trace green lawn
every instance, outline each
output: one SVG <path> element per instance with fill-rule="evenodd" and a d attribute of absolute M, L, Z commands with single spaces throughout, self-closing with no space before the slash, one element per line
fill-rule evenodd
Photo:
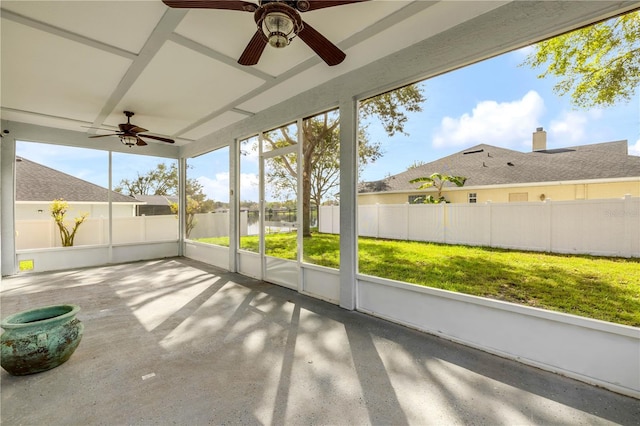
<path fill-rule="evenodd" d="M 499 249 L 365 238 L 361 237 L 359 241 L 359 272 L 365 274 L 437 288 L 511 302 L 623 324 L 640 327 L 640 259 L 610 258 L 513 251 Z M 335 268 L 339 266 L 338 235 L 314 234 L 312 238 L 305 239 L 304 256 L 306 262 Z M 295 234 L 272 234 L 267 237 L 267 254 L 283 258 L 295 259 Z M 257 237 L 243 237 L 243 245 L 257 247 Z M 199 241 L 217 244 L 228 245 L 228 239 L 204 239 Z"/>

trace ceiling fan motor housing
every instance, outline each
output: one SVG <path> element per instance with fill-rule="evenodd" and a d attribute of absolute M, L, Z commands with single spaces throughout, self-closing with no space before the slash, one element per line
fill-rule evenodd
<path fill-rule="evenodd" d="M 298 13 L 293 7 L 288 5 L 287 2 L 274 2 L 263 4 L 260 8 L 255 11 L 254 18 L 260 30 L 269 44 L 276 48 L 281 48 L 286 47 L 297 34 L 302 30 L 303 26 L 302 20 Z"/>
<path fill-rule="evenodd" d="M 263 0 L 259 1 L 260 7 L 270 3 L 278 3 L 285 4 L 301 12 L 307 12 L 310 8 L 310 0 Z"/>

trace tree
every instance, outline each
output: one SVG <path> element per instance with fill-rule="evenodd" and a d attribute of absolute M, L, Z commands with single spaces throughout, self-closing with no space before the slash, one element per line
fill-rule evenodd
<path fill-rule="evenodd" d="M 178 172 L 176 164 L 172 163 L 169 167 L 163 163 L 159 163 L 155 168 L 142 175 L 138 171 L 137 178 L 133 180 L 125 179 L 121 180 L 115 191 L 121 193 L 125 191 L 130 195 L 147 195 L 178 196 Z M 191 178 L 186 180 L 186 210 L 185 229 L 186 237 L 189 238 L 191 232 L 197 223 L 194 214 L 212 212 L 215 208 L 215 204 L 214 200 L 208 199 L 203 190 L 203 185 L 196 179 Z M 179 203 L 171 203 L 169 207 L 172 213 L 177 215 L 179 211 Z"/>
<path fill-rule="evenodd" d="M 303 206 L 302 217 L 303 221 L 302 232 L 305 237 L 310 237 L 311 207 L 321 205 L 323 198 L 339 186 L 339 114 L 335 111 L 323 113 L 303 121 L 302 202 Z M 421 111 L 421 103 L 425 101 L 420 86 L 410 85 L 360 102 L 360 115 L 362 120 L 374 116 L 380 119 L 387 134 L 392 137 L 396 132 L 404 133 L 404 124 L 408 121 L 407 112 Z M 295 156 L 282 156 L 275 159 L 275 167 L 266 175 L 276 194 L 297 193 L 297 168 Z M 359 168 L 382 157 L 381 143 L 369 141 L 365 125 L 359 129 L 358 142 Z M 285 127 L 265 134 L 263 139 L 274 149 L 295 143 L 295 138 L 289 134 L 289 129 Z"/>
<path fill-rule="evenodd" d="M 409 170 L 415 169 L 424 165 L 427 164 L 425 161 L 419 160 L 414 160 L 414 162 L 406 169 Z"/>
<path fill-rule="evenodd" d="M 64 222 L 64 218 L 68 209 L 68 203 L 62 199 L 55 199 L 50 206 L 51 215 L 54 219 L 55 222 L 58 227 L 61 239 L 62 247 L 69 247 L 73 246 L 76 233 L 80 225 L 85 221 L 89 214 L 90 213 L 82 213 L 79 217 L 75 217 L 73 226 L 70 231 Z"/>
<path fill-rule="evenodd" d="M 197 223 L 195 216 L 196 213 L 200 212 L 201 208 L 201 203 L 190 196 L 187 196 L 186 207 L 186 215 L 185 228 L 186 238 L 189 238 L 191 232 Z M 179 207 L 178 203 L 171 203 L 170 208 L 173 213 L 177 215 L 179 211 Z"/>
<path fill-rule="evenodd" d="M 155 169 L 149 171 L 143 175 L 137 172 L 137 178 L 132 180 L 126 179 L 122 179 L 118 185 L 114 190 L 121 193 L 126 193 L 129 195 L 161 195 L 165 196 L 172 195 L 177 195 L 178 185 L 178 176 L 176 164 L 172 163 L 169 167 L 163 163 L 159 163 Z"/>
<path fill-rule="evenodd" d="M 122 179 L 118 185 L 114 190 L 121 193 L 126 193 L 129 195 L 147 195 L 178 196 L 178 171 L 175 162 L 168 166 L 163 163 L 159 163 L 156 168 L 149 171 L 142 175 L 137 171 L 137 178 L 132 180 L 126 179 Z M 202 213 L 211 211 L 215 209 L 215 204 L 213 200 L 207 199 L 206 195 L 203 191 L 204 187 L 195 179 L 191 178 L 186 180 L 186 195 L 197 202 L 197 210 L 193 213 Z"/>
<path fill-rule="evenodd" d="M 437 192 L 437 198 L 435 198 L 431 195 L 416 199 L 415 203 L 421 201 L 426 204 L 437 204 L 448 201 L 442 195 L 442 190 L 447 181 L 461 188 L 465 184 L 467 177 L 445 175 L 438 173 L 434 173 L 430 176 L 426 177 L 421 177 L 410 180 L 409 183 L 416 183 L 425 182 L 416 189 L 436 188 Z"/>
<path fill-rule="evenodd" d="M 545 78 L 553 75 L 561 80 L 554 86 L 554 91 L 561 95 L 571 94 L 572 104 L 582 108 L 603 107 L 614 105 L 618 100 L 629 101 L 635 94 L 640 81 L 640 10 L 538 43 L 522 64 L 535 68 L 547 67 L 537 78 Z"/>

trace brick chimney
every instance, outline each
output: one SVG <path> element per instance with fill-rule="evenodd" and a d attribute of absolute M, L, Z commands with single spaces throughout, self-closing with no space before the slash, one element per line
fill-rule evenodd
<path fill-rule="evenodd" d="M 532 151 L 539 151 L 547 149 L 547 133 L 543 129 L 543 127 L 538 127 L 533 134 Z"/>

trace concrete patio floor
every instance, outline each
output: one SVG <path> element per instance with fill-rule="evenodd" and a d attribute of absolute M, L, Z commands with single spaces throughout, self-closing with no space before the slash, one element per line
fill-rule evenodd
<path fill-rule="evenodd" d="M 640 401 L 460 345 L 363 314 L 351 312 L 280 287 L 232 274 L 189 259 L 177 258 L 76 270 L 16 276 L 1 280 L 2 316 L 39 306 L 70 302 L 81 306 L 79 317 L 85 325 L 83 341 L 69 361 L 56 369 L 30 376 L 14 377 L 1 370 L 1 421 L 3 425 L 236 424 L 342 425 L 465 424 L 509 425 L 536 424 L 640 424 Z"/>

